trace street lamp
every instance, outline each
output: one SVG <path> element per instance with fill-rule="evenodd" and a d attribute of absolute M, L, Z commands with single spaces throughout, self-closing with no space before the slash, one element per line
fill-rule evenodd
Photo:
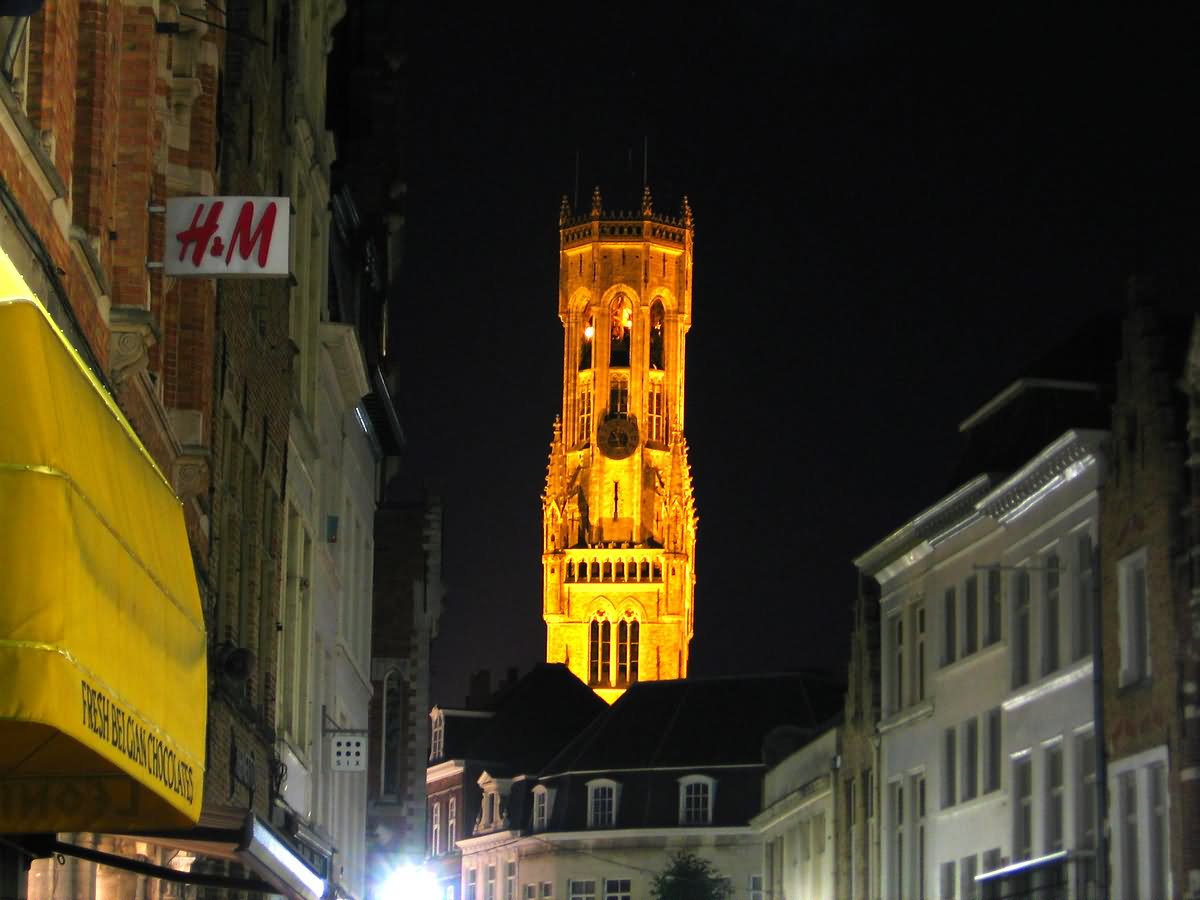
<path fill-rule="evenodd" d="M 406 863 L 397 866 L 390 871 L 379 885 L 376 896 L 377 900 L 438 900 L 439 894 L 437 879 L 432 872 L 418 865 Z"/>

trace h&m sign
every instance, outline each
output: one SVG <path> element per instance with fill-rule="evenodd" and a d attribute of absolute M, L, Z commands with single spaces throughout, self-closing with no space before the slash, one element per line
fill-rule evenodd
<path fill-rule="evenodd" d="M 233 197 L 181 197 L 167 199 L 165 218 L 166 235 L 164 269 L 167 275 L 179 277 L 287 277 L 289 273 L 290 203 L 287 197 Z"/>

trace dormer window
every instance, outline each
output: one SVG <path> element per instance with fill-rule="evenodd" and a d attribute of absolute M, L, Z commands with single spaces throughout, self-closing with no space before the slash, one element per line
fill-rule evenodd
<path fill-rule="evenodd" d="M 588 793 L 588 828 L 610 828 L 615 826 L 620 790 L 620 784 L 610 779 L 596 779 L 587 783 Z"/>
<path fill-rule="evenodd" d="M 482 834 L 509 827 L 507 806 L 512 780 L 493 777 L 485 771 L 477 781 L 482 791 L 482 800 L 479 817 L 474 830 L 474 834 Z"/>
<path fill-rule="evenodd" d="M 430 752 L 429 756 L 430 760 L 440 759 L 444 754 L 444 715 L 440 709 L 435 708 L 430 714 L 432 723 L 431 732 Z"/>
<path fill-rule="evenodd" d="M 707 776 L 699 775 L 691 775 L 679 779 L 679 824 L 684 825 L 707 825 L 712 824 L 713 801 L 715 796 L 715 780 Z"/>
<path fill-rule="evenodd" d="M 534 831 L 543 831 L 547 828 L 553 805 L 554 789 L 539 784 L 532 790 L 532 803 L 533 807 L 532 826 Z"/>

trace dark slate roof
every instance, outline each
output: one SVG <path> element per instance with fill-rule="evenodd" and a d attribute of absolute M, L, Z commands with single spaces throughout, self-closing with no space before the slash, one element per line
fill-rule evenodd
<path fill-rule="evenodd" d="M 470 739 L 455 747 L 453 757 L 483 761 L 490 773 L 503 777 L 510 774 L 536 772 L 574 736 L 607 708 L 607 704 L 562 664 L 539 663 L 527 674 L 501 690 L 488 705 L 493 714 L 490 718 L 473 720 L 481 724 L 472 733 Z"/>
<path fill-rule="evenodd" d="M 962 428 L 965 440 L 957 466 L 951 471 L 948 486 L 961 484 L 982 473 L 1006 474 L 1015 470 L 1068 429 L 1109 429 L 1117 361 L 1120 355 L 1121 328 L 1120 315 L 1106 314 L 1094 317 L 1069 338 L 1023 368 L 1016 378 L 994 396 L 1001 399 L 1018 380 L 1029 386 L 1010 393 L 1009 398 L 984 415 L 975 414 L 969 426 Z M 1072 383 L 1076 388 L 1059 387 L 1058 382 Z"/>
<path fill-rule="evenodd" d="M 449 759 L 461 759 L 466 758 L 468 750 L 489 727 L 491 718 L 494 714 L 489 711 L 485 717 L 479 715 L 479 711 L 450 708 L 443 708 L 443 753 L 434 762 Z"/>
<path fill-rule="evenodd" d="M 698 769 L 713 766 L 762 763 L 763 738 L 776 727 L 799 727 L 815 736 L 842 712 L 845 681 L 820 673 L 785 673 L 637 683 L 570 743 L 541 770 L 543 777 L 566 772 L 663 768 Z"/>

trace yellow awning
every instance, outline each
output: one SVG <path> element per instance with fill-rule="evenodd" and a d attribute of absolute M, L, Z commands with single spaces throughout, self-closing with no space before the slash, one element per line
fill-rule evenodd
<path fill-rule="evenodd" d="M 0 250 L 0 832 L 116 831 L 189 826 L 199 819 L 202 801 L 207 692 L 205 628 L 181 504 L 124 416 L 38 302 L 7 256 Z"/>

